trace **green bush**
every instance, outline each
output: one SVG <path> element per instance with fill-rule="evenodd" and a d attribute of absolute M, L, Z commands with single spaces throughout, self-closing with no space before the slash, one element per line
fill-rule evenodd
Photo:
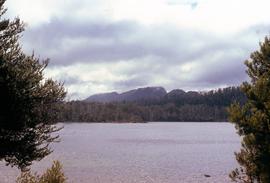
<path fill-rule="evenodd" d="M 60 162 L 58 161 L 54 161 L 52 167 L 46 170 L 46 172 L 42 175 L 41 176 L 36 173 L 32 173 L 31 171 L 24 172 L 17 178 L 16 183 L 66 183 L 67 178 L 65 176 L 62 170 L 62 166 Z"/>

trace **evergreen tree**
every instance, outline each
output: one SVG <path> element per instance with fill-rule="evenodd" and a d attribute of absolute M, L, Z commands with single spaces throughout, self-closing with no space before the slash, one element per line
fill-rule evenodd
<path fill-rule="evenodd" d="M 234 170 L 229 176 L 236 182 L 240 182 L 251 183 L 255 182 L 262 183 L 270 183 L 270 38 L 266 37 L 264 42 L 260 44 L 260 50 L 252 53 L 249 60 L 248 59 L 245 63 L 248 68 L 247 72 L 251 80 L 243 83 L 242 88 L 247 97 L 247 101 L 245 105 L 241 106 L 238 104 L 234 104 L 229 108 L 230 119 L 236 126 L 239 135 L 242 136 L 242 147 L 240 152 L 236 153 L 236 158 L 241 167 Z"/>
<path fill-rule="evenodd" d="M 48 145 L 57 139 L 57 136 L 53 136 L 52 133 L 59 130 L 54 124 L 57 119 L 58 105 L 64 98 L 66 93 L 62 85 L 50 79 L 45 79 L 43 75 L 44 70 L 48 64 L 48 60 L 41 61 L 33 55 L 29 56 L 22 51 L 18 41 L 22 32 L 24 31 L 24 24 L 17 18 L 11 21 L 2 18 L 6 11 L 3 6 L 6 0 L 0 0 L 0 92 L 0 141 L 0 160 L 5 160 L 8 165 L 16 166 L 23 170 L 35 160 L 39 160 L 48 155 L 51 151 Z"/>

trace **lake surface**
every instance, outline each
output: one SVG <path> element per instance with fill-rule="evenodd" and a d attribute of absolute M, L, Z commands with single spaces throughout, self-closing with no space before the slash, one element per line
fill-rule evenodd
<path fill-rule="evenodd" d="M 99 124 L 95 123 L 91 124 L 81 123 L 64 124 L 64 129 L 60 132 L 61 142 L 53 145 L 54 152 L 40 162 L 33 164 L 32 169 L 38 171 L 43 171 L 52 164 L 53 159 L 59 159 L 63 164 L 65 173 L 68 178 L 69 182 L 80 183 L 182 183 L 201 183 L 205 182 L 214 183 L 221 183 L 230 182 L 228 175 L 231 170 L 237 167 L 237 163 L 234 156 L 234 152 L 239 150 L 240 146 L 240 139 L 235 130 L 233 125 L 228 123 L 180 123 L 154 122 L 156 123 L 126 124 Z M 4 183 L 14 182 L 15 178 L 18 174 L 17 170 L 9 167 L 5 167 L 3 163 L 0 164 L 0 181 Z M 205 174 L 212 176 L 207 178 Z"/>

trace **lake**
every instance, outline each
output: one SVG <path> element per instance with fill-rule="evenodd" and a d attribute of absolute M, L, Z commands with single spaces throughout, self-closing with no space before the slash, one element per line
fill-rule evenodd
<path fill-rule="evenodd" d="M 233 125 L 229 123 L 208 123 L 152 122 L 154 123 L 117 124 L 91 123 L 93 124 L 79 123 L 64 124 L 64 129 L 60 132 L 61 142 L 53 145 L 54 152 L 40 162 L 36 163 L 32 166 L 33 170 L 39 171 L 43 171 L 52 164 L 53 159 L 57 159 L 61 161 L 64 167 L 64 171 L 70 182 L 79 183 L 176 183 L 180 182 L 187 183 L 221 183 L 230 182 L 228 175 L 231 170 L 237 167 L 237 163 L 234 156 L 234 152 L 239 150 L 240 146 L 240 139 L 236 132 Z M 1 183 L 10 182 L 14 182 L 15 178 L 18 174 L 17 170 L 9 167 L 5 167 L 3 163 L 0 164 L 0 177 Z M 204 177 L 205 173 L 212 177 Z"/>

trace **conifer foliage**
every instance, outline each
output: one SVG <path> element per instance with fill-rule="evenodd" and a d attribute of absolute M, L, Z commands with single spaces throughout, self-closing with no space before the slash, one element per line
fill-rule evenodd
<path fill-rule="evenodd" d="M 242 147 L 240 152 L 236 153 L 236 158 L 241 167 L 235 170 L 229 175 L 235 182 L 254 183 L 252 182 L 265 183 L 270 183 L 270 38 L 266 37 L 263 43 L 260 44 L 260 49 L 252 53 L 249 60 L 245 62 L 247 68 L 247 73 L 251 79 L 250 82 L 243 82 L 242 88 L 247 97 L 247 101 L 245 105 L 241 107 L 240 105 L 234 104 L 229 108 L 230 119 L 236 126 L 239 135 L 242 136 Z"/>
<path fill-rule="evenodd" d="M 51 151 L 48 145 L 57 139 L 57 136 L 53 136 L 52 133 L 59 130 L 54 124 L 57 119 L 58 104 L 63 101 L 66 93 L 62 84 L 50 79 L 45 79 L 43 75 L 44 70 L 48 64 L 48 60 L 41 61 L 33 55 L 27 55 L 22 51 L 19 43 L 19 39 L 24 29 L 24 25 L 18 17 L 13 20 L 9 20 L 2 18 L 6 11 L 4 7 L 5 0 L 0 0 L 0 92 L 0 160 L 4 160 L 9 165 L 18 167 L 23 170 L 35 160 L 39 160 L 48 155 Z"/>

